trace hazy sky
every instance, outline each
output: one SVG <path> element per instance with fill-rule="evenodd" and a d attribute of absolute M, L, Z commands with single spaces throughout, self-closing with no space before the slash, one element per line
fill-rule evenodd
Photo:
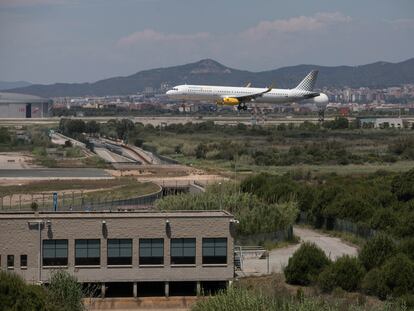
<path fill-rule="evenodd" d="M 206 58 L 212 58 L 230 67 L 256 71 L 306 63 L 324 65 L 357 65 L 382 60 L 395 62 L 414 57 L 414 0 L 203 0 L 0 0 L 0 80 L 6 81 L 25 80 L 38 83 L 93 81 L 119 75 L 129 75 L 144 69 L 182 64 Z"/>

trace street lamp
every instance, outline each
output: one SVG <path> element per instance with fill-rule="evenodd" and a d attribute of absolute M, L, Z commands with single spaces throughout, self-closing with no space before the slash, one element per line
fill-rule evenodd
<path fill-rule="evenodd" d="M 220 209 L 221 211 L 222 209 L 222 191 L 221 184 L 223 183 L 219 182 L 220 196 L 219 194 Z"/>

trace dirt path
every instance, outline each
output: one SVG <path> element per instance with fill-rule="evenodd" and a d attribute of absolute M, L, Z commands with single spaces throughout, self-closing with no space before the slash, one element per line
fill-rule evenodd
<path fill-rule="evenodd" d="M 357 256 L 357 246 L 352 246 L 348 243 L 346 243 L 340 239 L 323 234 L 310 229 L 294 227 L 294 234 L 299 237 L 302 243 L 306 241 L 313 242 L 325 252 L 327 256 L 333 260 L 343 255 Z M 300 246 L 299 244 L 277 249 L 270 252 L 269 261 L 269 272 L 275 272 L 280 273 L 287 264 L 289 259 Z M 244 273 L 241 275 L 261 275 L 267 273 L 267 259 L 246 259 L 244 262 Z"/>

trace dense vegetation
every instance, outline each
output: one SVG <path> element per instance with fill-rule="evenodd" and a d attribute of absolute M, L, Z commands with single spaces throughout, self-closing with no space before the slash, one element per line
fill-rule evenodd
<path fill-rule="evenodd" d="M 319 176 L 313 177 L 306 174 L 302 176 L 294 175 L 277 176 L 266 174 L 261 174 L 248 178 L 242 183 L 241 188 L 244 192 L 255 194 L 266 202 L 273 203 L 287 198 L 296 197 L 300 210 L 307 213 L 309 219 L 317 227 L 321 227 L 324 222 L 329 225 L 330 221 L 334 222 L 335 218 L 344 219 L 357 223 L 363 226 L 388 233 L 398 238 L 405 239 L 414 238 L 414 169 L 404 173 L 390 173 L 380 172 L 366 176 Z"/>
<path fill-rule="evenodd" d="M 21 277 L 13 273 L 0 271 L 0 310 L 31 311 L 83 311 L 85 308 L 82 302 L 82 298 L 94 294 L 94 289 L 90 288 L 84 291 L 81 284 L 75 278 L 64 271 L 57 271 L 52 274 L 48 287 L 26 284 Z"/>
<path fill-rule="evenodd" d="M 33 126 L 29 127 L 22 127 L 21 129 L 17 130 L 13 128 L 5 127 L 0 127 L 0 151 L 12 151 L 17 150 L 32 151 L 34 148 L 39 147 L 44 149 L 46 148 L 53 147 L 53 145 L 50 141 L 48 134 L 49 130 L 43 127 L 37 126 Z"/>
<path fill-rule="evenodd" d="M 210 162 L 237 162 L 239 166 L 288 166 L 300 164 L 310 164 L 315 165 L 326 164 L 339 165 L 373 163 L 392 163 L 402 160 L 414 160 L 414 140 L 410 130 L 402 130 L 390 129 L 381 131 L 369 129 L 357 129 L 356 122 L 348 122 L 347 118 L 338 117 L 331 121 L 327 121 L 321 125 L 305 122 L 295 127 L 292 123 L 265 127 L 259 126 L 247 126 L 241 123 L 236 126 L 215 124 L 211 121 L 198 123 L 176 124 L 155 127 L 149 124 L 133 123 L 130 119 L 110 120 L 104 124 L 98 124 L 94 121 L 85 122 L 81 120 L 62 119 L 58 128 L 63 134 L 85 141 L 84 133 L 91 135 L 97 134 L 116 139 L 122 139 L 130 143 L 167 156 L 173 157 L 186 163 L 190 161 L 203 163 Z"/>
<path fill-rule="evenodd" d="M 403 303 L 391 303 L 383 305 L 371 306 L 367 304 L 355 301 L 351 302 L 349 300 L 341 298 L 329 298 L 317 296 L 306 297 L 298 291 L 298 295 L 294 296 L 284 293 L 279 293 L 275 288 L 268 291 L 263 290 L 263 284 L 256 284 L 256 289 L 247 288 L 243 284 L 236 287 L 204 300 L 200 300 L 192 307 L 191 311 L 255 311 L 259 310 L 264 311 L 273 311 L 275 310 L 286 311 L 376 311 L 407 310 Z"/>
<path fill-rule="evenodd" d="M 270 204 L 266 203 L 253 194 L 239 192 L 235 184 L 229 183 L 210 185 L 205 192 L 198 194 L 183 194 L 175 196 L 167 196 L 160 200 L 156 201 L 156 206 L 162 210 L 225 210 L 231 212 L 240 222 L 236 229 L 239 234 L 246 235 L 260 233 L 268 233 L 285 229 L 295 221 L 298 211 L 296 203 L 291 200 Z"/>
<path fill-rule="evenodd" d="M 287 283 L 306 285 L 313 284 L 317 284 L 322 291 L 330 292 L 337 288 L 347 291 L 361 291 L 366 294 L 374 295 L 382 299 L 392 299 L 396 298 L 400 299 L 410 306 L 414 308 L 414 261 L 409 258 L 404 252 L 405 250 L 400 248 L 391 240 L 380 234 L 367 242 L 357 257 L 344 256 L 339 258 L 334 262 L 330 262 L 324 255 L 323 251 L 315 245 L 302 245 L 289 260 L 289 264 L 284 270 Z"/>

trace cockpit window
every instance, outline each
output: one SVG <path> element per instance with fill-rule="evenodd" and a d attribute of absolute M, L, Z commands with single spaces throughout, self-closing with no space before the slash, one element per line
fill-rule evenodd
<path fill-rule="evenodd" d="M 178 88 L 174 88 L 171 90 L 178 91 Z"/>

